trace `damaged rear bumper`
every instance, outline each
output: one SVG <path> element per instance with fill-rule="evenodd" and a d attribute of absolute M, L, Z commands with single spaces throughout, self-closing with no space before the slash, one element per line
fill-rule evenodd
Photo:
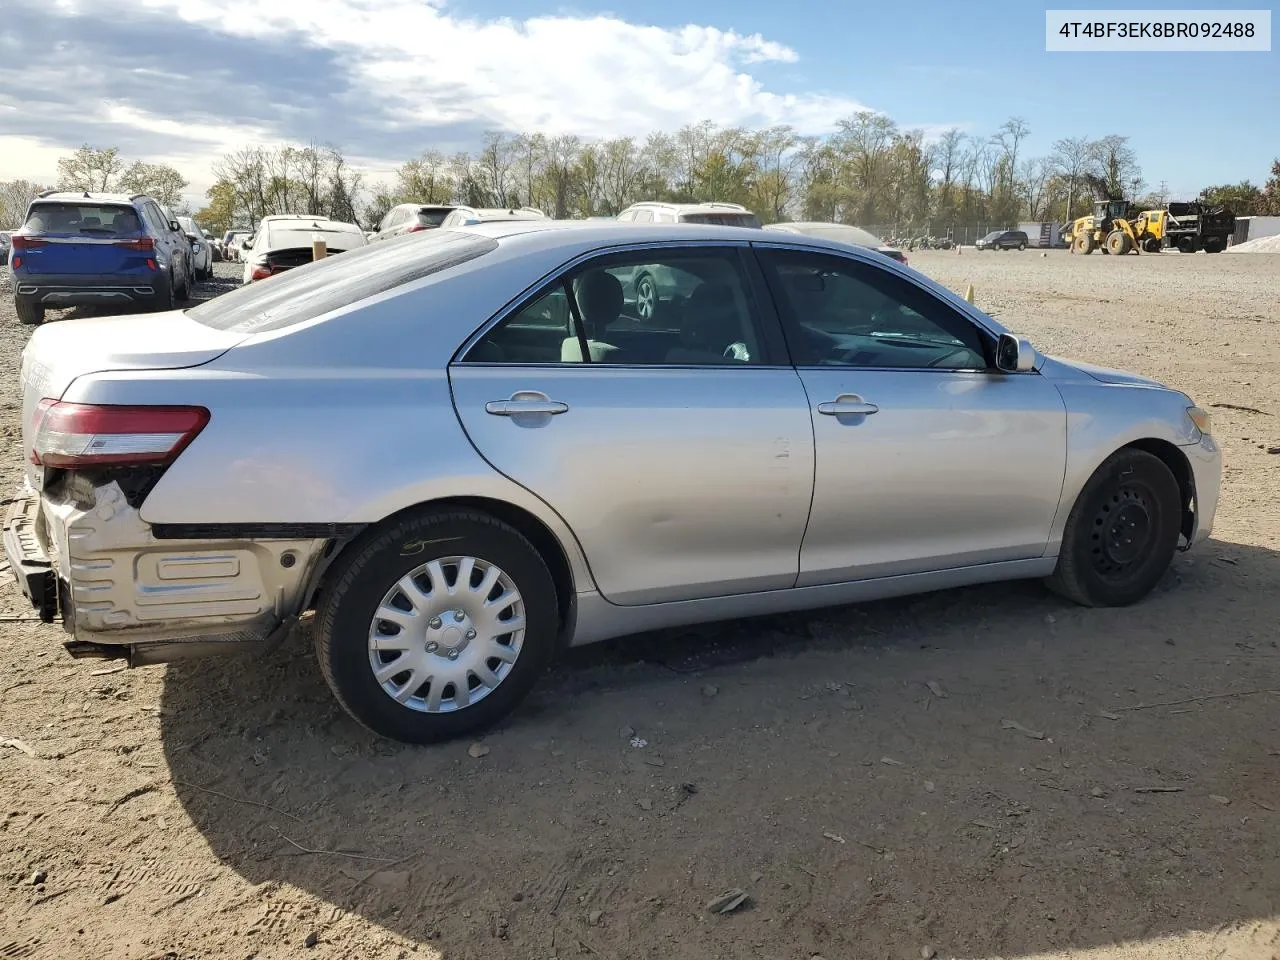
<path fill-rule="evenodd" d="M 75 657 L 128 660 L 131 666 L 271 648 L 294 624 L 325 551 L 326 540 L 159 539 L 115 483 L 86 490 L 39 495 L 27 490 L 17 496 L 7 512 L 3 530 L 3 548 L 20 588 L 47 623 L 60 619 L 69 636 L 64 646 Z"/>

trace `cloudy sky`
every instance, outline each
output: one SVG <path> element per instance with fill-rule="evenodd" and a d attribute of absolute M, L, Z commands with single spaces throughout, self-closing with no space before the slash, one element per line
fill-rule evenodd
<path fill-rule="evenodd" d="M 335 143 L 377 177 L 424 148 L 474 149 L 487 128 L 605 136 L 672 128 L 702 119 L 756 125 L 787 122 L 808 133 L 827 133 L 836 119 L 866 105 L 926 131 L 956 125 L 975 133 L 988 133 L 1011 114 L 1025 117 L 1032 127 L 1031 154 L 1046 152 L 1057 136 L 1131 133 L 1149 182 L 1192 191 L 1208 181 L 1262 180 L 1279 145 L 1268 117 L 1280 116 L 1280 75 L 1275 54 L 1130 55 L 1122 69 L 1115 55 L 1045 54 L 1043 8 L 1009 0 L 985 4 L 852 2 L 848 0 L 621 0 L 609 5 L 529 0 L 4 0 L 0 24 L 0 178 L 52 179 L 58 157 L 81 143 L 118 146 L 127 157 L 174 164 L 190 181 L 193 200 L 208 186 L 210 160 L 245 143 L 313 139 Z"/>

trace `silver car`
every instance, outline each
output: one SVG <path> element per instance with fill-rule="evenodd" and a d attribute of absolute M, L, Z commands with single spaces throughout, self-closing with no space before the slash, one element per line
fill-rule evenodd
<path fill-rule="evenodd" d="M 1050 358 L 945 288 L 868 250 L 816 238 L 720 226 L 653 227 L 541 220 L 446 228 L 400 237 L 307 265 L 184 311 L 59 323 L 36 329 L 21 359 L 26 477 L 4 523 L 4 549 L 19 584 L 46 621 L 62 620 L 73 656 L 127 658 L 131 666 L 268 645 L 310 618 L 321 668 L 342 706 L 374 732 L 409 742 L 439 741 L 484 726 L 514 708 L 558 649 L 643 630 L 844 603 L 995 580 L 1037 578 L 1081 605 L 1124 605 L 1142 599 L 1164 575 L 1174 553 L 1209 536 L 1218 502 L 1221 460 L 1207 415 L 1184 394 L 1135 375 Z M 678 269 L 699 281 L 669 327 L 639 323 L 618 279 L 639 267 Z"/>

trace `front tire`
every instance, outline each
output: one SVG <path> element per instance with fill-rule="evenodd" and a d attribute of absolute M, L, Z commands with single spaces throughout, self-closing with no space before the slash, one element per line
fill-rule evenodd
<path fill-rule="evenodd" d="M 1083 606 L 1127 606 L 1145 597 L 1167 571 L 1178 543 L 1182 510 L 1180 488 L 1170 469 L 1157 457 L 1141 450 L 1126 447 L 1107 458 L 1084 486 L 1067 520 L 1056 569 L 1047 582 L 1051 590 Z"/>
<path fill-rule="evenodd" d="M 1129 253 L 1131 248 L 1131 240 L 1127 233 L 1120 230 L 1113 230 L 1108 236 L 1106 240 L 1106 250 L 1111 255 L 1118 256 L 1122 256 Z"/>
<path fill-rule="evenodd" d="M 511 711 L 527 694 L 558 646 L 559 622 L 556 586 L 544 560 L 521 533 L 486 514 L 469 510 L 425 510 L 392 522 L 336 563 L 317 612 L 316 649 L 321 670 L 336 698 L 353 718 L 378 735 L 409 743 L 437 743 L 487 727 Z"/>
<path fill-rule="evenodd" d="M 45 308 L 40 304 L 33 301 L 21 298 L 15 298 L 15 312 L 20 323 L 24 325 L 39 325 L 43 323 L 45 315 Z"/>

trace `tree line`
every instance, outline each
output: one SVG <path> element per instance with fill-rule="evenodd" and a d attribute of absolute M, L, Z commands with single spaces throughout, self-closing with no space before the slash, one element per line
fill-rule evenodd
<path fill-rule="evenodd" d="M 803 136 L 787 125 L 753 129 L 703 122 L 645 136 L 592 139 L 571 135 L 489 132 L 478 151 L 448 154 L 432 148 L 396 167 L 392 180 L 367 184 L 336 146 L 320 144 L 245 147 L 220 157 L 213 165 L 215 181 L 195 217 L 212 232 L 251 225 L 267 214 L 305 212 L 376 227 L 391 206 L 406 202 L 461 203 L 473 206 L 536 206 L 555 218 L 612 216 L 638 199 L 686 202 L 713 200 L 742 203 L 766 222 L 799 219 L 856 223 L 906 233 L 971 225 L 1010 226 L 1022 221 L 1065 220 L 1088 212 L 1095 198 L 1126 197 L 1147 208 L 1174 198 L 1149 190 L 1128 137 L 1119 134 L 1058 139 L 1046 155 L 1029 155 L 1025 145 L 1031 131 L 1026 119 L 1013 116 L 991 134 L 970 134 L 953 127 L 932 139 L 877 112 L 861 111 L 839 121 L 828 136 Z M 59 161 L 59 189 L 146 192 L 179 213 L 187 181 L 173 167 L 124 159 L 116 149 L 85 146 Z M 1280 163 L 1278 159 L 1261 188 L 1248 181 L 1203 188 L 1199 199 L 1229 205 L 1237 215 L 1280 213 Z M 37 185 L 18 181 L 0 185 L 0 223 L 18 221 Z"/>

